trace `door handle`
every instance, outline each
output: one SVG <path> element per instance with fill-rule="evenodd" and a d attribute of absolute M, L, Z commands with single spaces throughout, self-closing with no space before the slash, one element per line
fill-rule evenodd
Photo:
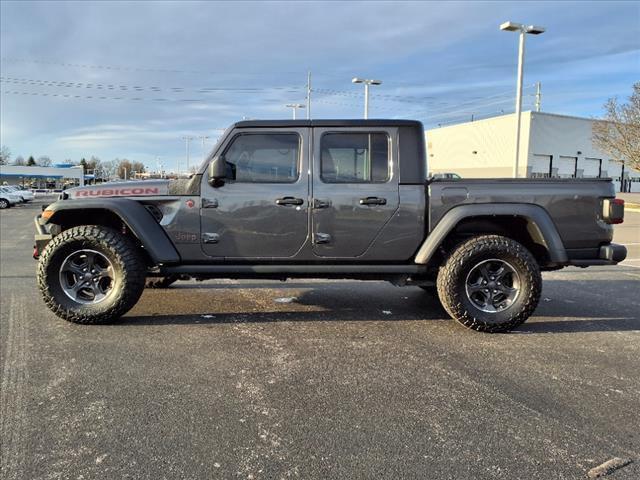
<path fill-rule="evenodd" d="M 278 205 L 302 205 L 304 202 L 304 200 L 300 198 L 288 197 L 282 197 L 284 198 L 280 198 L 276 199 L 275 203 Z"/>
<path fill-rule="evenodd" d="M 316 232 L 314 235 L 314 243 L 317 244 L 326 244 L 331 242 L 331 235 L 330 235 L 326 233 Z"/>
<path fill-rule="evenodd" d="M 386 205 L 387 202 L 385 198 L 373 197 L 365 197 L 367 198 L 362 198 L 359 200 L 359 204 L 362 205 Z"/>
<path fill-rule="evenodd" d="M 210 208 L 216 208 L 220 205 L 218 205 L 218 200 L 216 199 L 210 199 L 203 197 L 201 201 L 201 206 L 203 209 Z"/>

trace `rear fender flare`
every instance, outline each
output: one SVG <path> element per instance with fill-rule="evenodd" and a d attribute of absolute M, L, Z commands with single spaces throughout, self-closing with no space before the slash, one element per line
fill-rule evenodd
<path fill-rule="evenodd" d="M 549 253 L 549 260 L 555 264 L 564 264 L 568 263 L 568 257 L 561 238 L 554 223 L 546 210 L 539 206 L 530 204 L 485 204 L 463 205 L 452 208 L 441 219 L 422 244 L 415 257 L 415 264 L 427 264 L 450 232 L 464 219 L 479 216 L 512 217 L 518 217 L 525 218 L 530 224 L 534 231 L 543 241 Z"/>
<path fill-rule="evenodd" d="M 175 247 L 164 230 L 142 204 L 136 201 L 124 198 L 106 198 L 104 199 L 68 200 L 57 201 L 46 208 L 54 212 L 49 218 L 47 222 L 53 224 L 64 215 L 73 214 L 74 211 L 85 214 L 89 211 L 109 211 L 118 216 L 138 239 L 153 261 L 158 264 L 180 263 L 180 257 Z"/>

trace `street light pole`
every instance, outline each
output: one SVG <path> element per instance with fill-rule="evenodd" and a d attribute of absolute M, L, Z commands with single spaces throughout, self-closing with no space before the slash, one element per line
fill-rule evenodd
<path fill-rule="evenodd" d="M 205 140 L 210 138 L 210 136 L 202 135 L 198 137 L 201 139 L 202 145 L 202 147 L 203 161 L 206 154 L 205 145 Z"/>
<path fill-rule="evenodd" d="M 365 90 L 364 113 L 364 119 L 368 119 L 369 107 L 369 87 L 372 85 L 381 85 L 383 81 L 371 79 L 364 79 L 357 77 L 352 78 L 352 83 L 356 84 L 360 83 L 364 84 Z"/>
<path fill-rule="evenodd" d="M 305 107 L 305 105 L 303 104 L 297 103 L 294 103 L 290 104 L 286 104 L 285 106 L 289 108 L 292 108 L 293 116 L 293 120 L 296 120 L 297 117 L 296 114 L 297 109 L 304 109 Z"/>
<path fill-rule="evenodd" d="M 311 95 L 312 91 L 311 86 L 311 71 L 308 71 L 307 82 L 307 88 L 306 109 L 306 117 L 309 121 L 311 118 Z"/>
<path fill-rule="evenodd" d="M 183 136 L 185 137 L 181 137 L 186 141 L 186 169 L 187 175 L 189 171 L 190 153 L 190 141 L 194 139 L 194 137 L 190 136 Z M 179 177 L 179 170 L 177 173 Z"/>
<path fill-rule="evenodd" d="M 531 25 L 525 25 L 513 22 L 505 22 L 499 26 L 502 31 L 508 31 L 519 32 L 519 43 L 518 64 L 517 85 L 515 110 L 516 122 L 515 155 L 513 170 L 513 177 L 518 179 L 519 173 L 519 159 L 521 122 L 522 92 L 524 63 L 525 45 L 525 34 L 532 34 L 537 35 L 545 32 L 545 28 Z"/>

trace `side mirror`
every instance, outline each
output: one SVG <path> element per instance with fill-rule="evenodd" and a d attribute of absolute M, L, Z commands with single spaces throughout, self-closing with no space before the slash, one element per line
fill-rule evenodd
<path fill-rule="evenodd" d="M 225 160 L 223 156 L 217 156 L 212 159 L 209 165 L 209 176 L 208 180 L 211 185 L 215 187 L 221 186 L 223 184 L 226 177 L 226 164 Z"/>

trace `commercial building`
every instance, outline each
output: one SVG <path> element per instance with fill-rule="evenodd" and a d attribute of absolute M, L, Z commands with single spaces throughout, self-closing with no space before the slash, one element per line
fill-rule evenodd
<path fill-rule="evenodd" d="M 548 113 L 527 111 L 522 113 L 519 161 L 519 176 L 531 178 L 567 178 L 612 177 L 618 191 L 640 192 L 640 173 L 623 166 L 598 149 L 592 142 L 592 127 L 595 120 Z M 481 120 L 432 129 L 426 132 L 428 168 L 430 173 L 454 172 L 465 178 L 500 177 L 512 177 L 515 158 L 515 113 Z"/>
<path fill-rule="evenodd" d="M 61 189 L 66 184 L 70 183 L 83 186 L 86 178 L 81 167 L 67 164 L 59 164 L 52 167 L 0 165 L 0 184 L 19 184 L 31 187 L 35 189 Z"/>

